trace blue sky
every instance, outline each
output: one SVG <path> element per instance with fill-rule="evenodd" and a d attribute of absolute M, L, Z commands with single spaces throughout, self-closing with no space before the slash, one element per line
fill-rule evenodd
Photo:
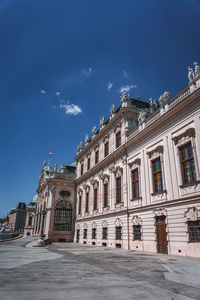
<path fill-rule="evenodd" d="M 108 117 L 111 104 L 115 103 L 119 107 L 120 99 L 120 91 L 124 86 L 128 86 L 132 97 L 139 96 L 141 100 L 147 101 L 151 97 L 159 97 L 166 89 L 173 96 L 188 84 L 187 66 L 192 64 L 196 59 L 200 63 L 200 1 L 196 0 L 141 0 L 17 0 L 0 0 L 0 98 L 1 104 L 0 117 L 1 161 L 0 184 L 0 216 L 4 215 L 19 202 L 30 202 L 36 191 L 43 161 L 48 159 L 49 150 L 53 150 L 52 163 L 71 163 L 74 159 L 76 152 L 77 144 L 84 139 L 86 133 L 90 133 L 95 124 L 98 128 L 100 116 L 104 115 Z"/>

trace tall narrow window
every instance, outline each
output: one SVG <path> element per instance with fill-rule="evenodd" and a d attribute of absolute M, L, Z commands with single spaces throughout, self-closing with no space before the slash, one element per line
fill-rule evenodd
<path fill-rule="evenodd" d="M 87 170 L 91 169 L 90 168 L 90 157 L 88 157 L 87 164 Z"/>
<path fill-rule="evenodd" d="M 108 183 L 105 183 L 104 186 L 104 207 L 107 207 L 108 205 Z"/>
<path fill-rule="evenodd" d="M 102 234 L 102 239 L 105 240 L 107 239 L 107 235 L 108 229 L 107 227 L 103 227 Z"/>
<path fill-rule="evenodd" d="M 82 196 L 79 196 L 79 216 L 81 214 L 81 210 L 82 202 Z"/>
<path fill-rule="evenodd" d="M 190 183 L 197 180 L 196 175 L 195 165 L 194 160 L 193 152 L 191 144 L 191 142 L 190 142 L 185 145 L 179 148 L 180 159 L 182 176 L 183 180 L 183 184 Z"/>
<path fill-rule="evenodd" d="M 189 242 L 200 242 L 200 220 L 195 220 L 197 221 L 188 221 L 188 226 L 189 238 Z"/>
<path fill-rule="evenodd" d="M 66 201 L 62 200 L 56 204 L 56 206 L 54 218 L 54 230 L 57 231 L 71 231 L 72 229 L 72 207 L 70 203 Z"/>
<path fill-rule="evenodd" d="M 133 225 L 133 240 L 141 240 L 141 225 Z"/>
<path fill-rule="evenodd" d="M 87 191 L 86 196 L 86 201 L 85 208 L 85 212 L 88 213 L 89 209 L 89 194 Z"/>
<path fill-rule="evenodd" d="M 81 175 L 83 175 L 83 162 L 81 165 Z"/>
<path fill-rule="evenodd" d="M 98 149 L 95 153 L 95 163 L 96 165 L 99 161 L 99 151 Z"/>
<path fill-rule="evenodd" d="M 132 178 L 132 199 L 140 198 L 139 197 L 139 181 L 138 172 L 138 168 L 136 169 L 131 172 Z"/>
<path fill-rule="evenodd" d="M 163 190 L 162 173 L 160 157 L 152 161 L 152 168 L 153 182 L 153 186 L 154 192 L 159 192 Z"/>
<path fill-rule="evenodd" d="M 83 236 L 84 239 L 87 239 L 87 229 L 84 229 Z"/>
<path fill-rule="evenodd" d="M 92 239 L 96 239 L 96 228 L 92 228 Z"/>
<path fill-rule="evenodd" d="M 104 155 L 105 157 L 108 156 L 109 152 L 109 142 L 107 141 L 104 145 Z"/>
<path fill-rule="evenodd" d="M 117 177 L 119 178 L 116 178 L 116 203 L 121 203 L 121 177 Z"/>
<path fill-rule="evenodd" d="M 122 227 L 120 226 L 116 226 L 116 240 L 121 240 L 122 236 Z"/>
<path fill-rule="evenodd" d="M 118 148 L 121 144 L 121 131 L 118 131 L 116 134 L 116 148 Z"/>
<path fill-rule="evenodd" d="M 98 191 L 96 187 L 94 190 L 94 210 L 97 210 L 97 199 L 98 195 L 97 191 Z"/>

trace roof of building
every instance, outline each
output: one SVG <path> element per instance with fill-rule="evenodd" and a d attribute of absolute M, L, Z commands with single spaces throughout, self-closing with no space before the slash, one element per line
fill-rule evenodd
<path fill-rule="evenodd" d="M 38 199 L 38 195 L 35 195 L 32 199 L 31 203 L 37 203 Z"/>

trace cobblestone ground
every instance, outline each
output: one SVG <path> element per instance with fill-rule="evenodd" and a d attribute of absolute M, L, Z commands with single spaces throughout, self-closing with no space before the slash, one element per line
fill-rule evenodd
<path fill-rule="evenodd" d="M 26 248 L 25 245 L 33 239 L 26 238 L 11 242 L 4 242 L 0 244 L 0 300 L 26 300 L 31 299 L 56 300 L 65 299 L 69 300 L 88 299 L 96 300 L 109 299 L 115 300 L 122 299 L 180 300 L 193 299 L 200 299 L 200 260 L 193 258 L 186 258 L 173 256 L 127 251 L 120 249 L 107 249 L 102 247 L 60 243 L 54 244 L 47 249 Z"/>

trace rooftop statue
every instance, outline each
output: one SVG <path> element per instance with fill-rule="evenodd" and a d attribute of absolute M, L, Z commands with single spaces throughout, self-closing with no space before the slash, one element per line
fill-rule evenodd
<path fill-rule="evenodd" d="M 192 63 L 194 64 L 195 68 L 195 73 L 194 71 L 195 78 L 199 76 L 200 74 L 200 67 L 197 62 Z"/>
<path fill-rule="evenodd" d="M 192 82 L 193 81 L 195 76 L 194 73 L 193 69 L 189 67 L 188 68 L 188 77 L 190 82 Z"/>
<path fill-rule="evenodd" d="M 146 111 L 142 110 L 143 111 L 140 111 L 138 118 L 138 123 L 140 126 L 143 122 L 144 124 L 145 118 L 146 120 L 147 115 Z"/>
<path fill-rule="evenodd" d="M 150 112 L 153 113 L 157 110 L 158 106 L 157 100 L 155 99 L 153 100 L 152 96 L 149 100 L 150 108 Z"/>
<path fill-rule="evenodd" d="M 170 96 L 169 92 L 166 91 L 160 96 L 159 101 L 162 108 L 163 108 L 168 101 Z"/>
<path fill-rule="evenodd" d="M 105 125 L 106 121 L 106 120 L 104 116 L 103 115 L 100 119 L 100 129 Z"/>
<path fill-rule="evenodd" d="M 80 147 L 80 152 L 82 149 L 82 141 L 81 140 L 79 145 Z"/>
<path fill-rule="evenodd" d="M 54 167 L 54 172 L 57 172 L 58 170 L 58 166 L 55 162 Z"/>
<path fill-rule="evenodd" d="M 95 125 L 92 129 L 92 139 L 97 133 L 96 126 Z"/>
<path fill-rule="evenodd" d="M 126 90 L 124 90 L 122 96 L 121 97 L 121 101 L 122 107 L 127 107 L 128 102 L 131 100 L 130 95 L 131 94 L 127 94 Z"/>
<path fill-rule="evenodd" d="M 112 105 L 110 109 L 110 115 L 114 115 L 116 112 L 115 104 L 112 104 Z"/>
<path fill-rule="evenodd" d="M 85 139 L 85 144 L 86 146 L 89 142 L 89 136 L 90 135 L 86 134 Z"/>

